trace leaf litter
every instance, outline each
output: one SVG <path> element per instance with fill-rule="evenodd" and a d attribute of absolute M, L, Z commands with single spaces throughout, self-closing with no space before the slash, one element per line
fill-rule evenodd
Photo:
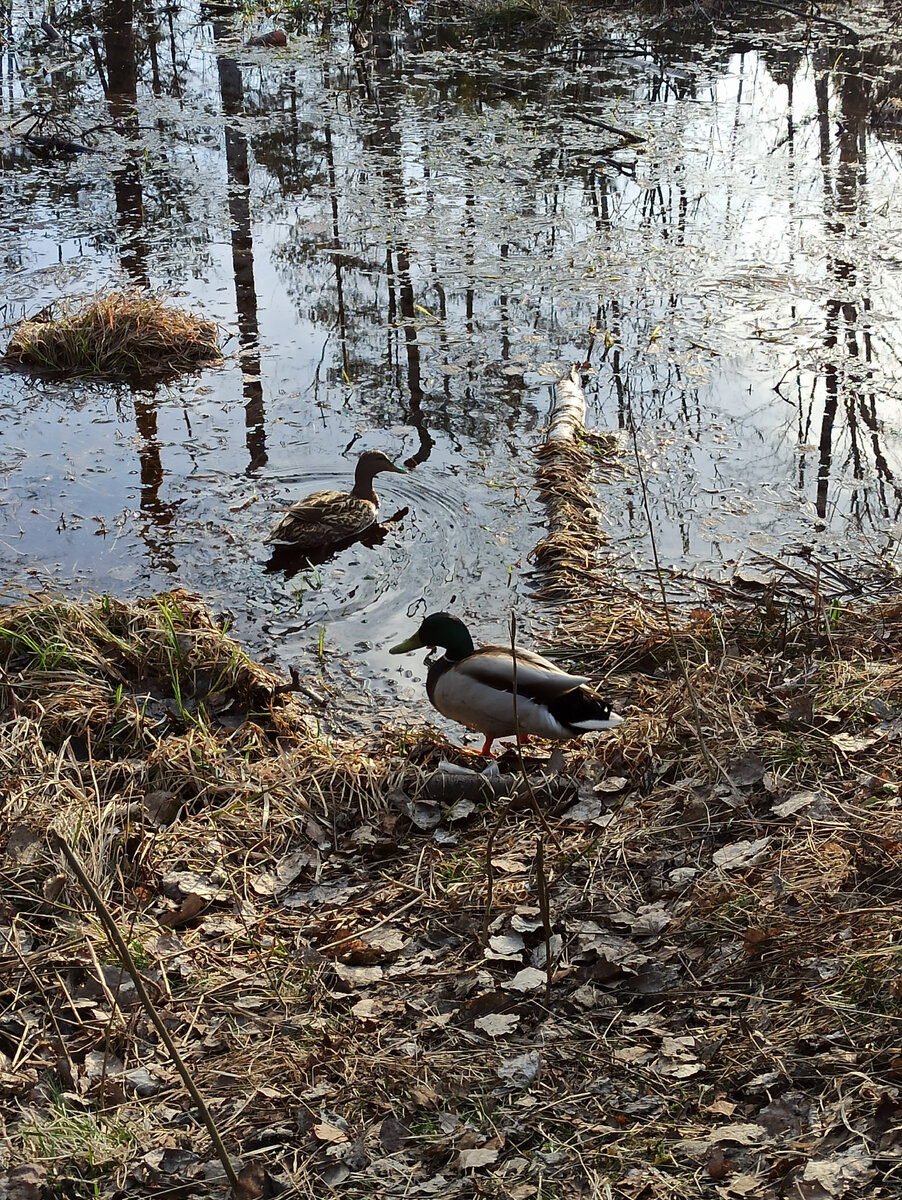
<path fill-rule="evenodd" d="M 0 925 L 0 1183 L 8 1196 L 226 1195 L 226 1182 L 209 1137 L 98 918 L 49 834 L 60 835 L 78 856 L 112 914 L 238 1169 L 239 1195 L 556 1197 L 783 1197 L 902 1196 L 901 748 L 874 730 L 902 714 L 902 603 L 859 604 L 834 619 L 828 640 L 787 609 L 780 625 L 761 623 L 753 646 L 748 615 L 716 614 L 747 642 L 739 655 L 724 635 L 719 656 L 694 641 L 698 622 L 680 628 L 699 715 L 690 721 L 685 679 L 666 669 L 632 675 L 621 706 L 629 718 L 616 734 L 567 748 L 567 773 L 580 800 L 602 806 L 575 812 L 571 797 L 548 800 L 541 822 L 533 806 L 478 798 L 443 841 L 449 803 L 436 804 L 437 826 L 388 799 L 402 795 L 415 807 L 447 750 L 429 730 L 381 730 L 366 738 L 323 732 L 302 699 L 249 659 L 197 599 L 178 593 L 134 604 L 37 599 L 6 609 L 0 629 L 3 896 Z M 643 619 L 606 641 L 612 659 L 660 645 L 656 625 Z M 811 720 L 799 725 L 779 702 L 780 690 L 804 665 Z M 723 771 L 710 772 L 698 735 Z"/>

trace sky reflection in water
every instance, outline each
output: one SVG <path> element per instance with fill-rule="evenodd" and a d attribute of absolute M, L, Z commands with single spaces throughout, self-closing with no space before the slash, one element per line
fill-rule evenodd
<path fill-rule="evenodd" d="M 623 471 L 597 482 L 612 538 L 627 563 L 646 569 L 651 551 L 631 457 L 633 423 L 651 494 L 658 548 L 664 561 L 717 574 L 751 548 L 775 553 L 797 540 L 880 549 L 893 539 L 899 510 L 900 143 L 872 129 L 877 104 L 900 87 L 884 46 L 843 52 L 841 35 L 807 47 L 789 19 L 699 45 L 605 28 L 540 49 L 515 31 L 500 45 L 412 10 L 407 33 L 377 28 L 365 53 L 301 26 L 282 52 L 241 48 L 233 25 L 193 8 L 169 8 L 135 23 L 66 30 L 63 47 L 43 45 L 20 9 L 12 16 L 17 55 L 4 58 L 3 120 L 17 135 L 0 134 L 2 317 L 7 327 L 51 301 L 121 284 L 150 285 L 225 325 L 227 364 L 149 393 L 88 382 L 51 383 L 0 374 L 0 457 L 5 485 L 2 559 L 13 590 L 39 584 L 131 595 L 180 584 L 234 613 L 239 633 L 272 662 L 319 666 L 317 646 L 357 656 L 380 690 L 406 670 L 384 653 L 423 611 L 454 605 L 486 637 L 499 637 L 512 606 L 536 636 L 552 615 L 530 598 L 527 556 L 543 529 L 532 452 L 548 410 L 552 373 L 589 358 L 590 425 L 623 433 Z M 350 486 L 356 453 L 371 445 L 414 467 L 408 475 L 379 477 L 384 513 L 410 509 L 385 538 L 290 577 L 266 572 L 262 539 L 277 509 L 317 487 Z M 34 153 L 21 139 L 40 111 L 41 129 L 88 142 L 98 152 L 62 158 Z"/>

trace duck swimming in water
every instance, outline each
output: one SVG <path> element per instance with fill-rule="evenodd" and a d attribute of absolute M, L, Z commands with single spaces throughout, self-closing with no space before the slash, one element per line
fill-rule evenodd
<path fill-rule="evenodd" d="M 373 478 L 380 472 L 406 473 L 404 468 L 394 465 L 386 455 L 378 451 L 366 451 L 359 456 L 355 473 L 355 482 L 350 492 L 327 490 L 314 492 L 290 507 L 279 520 L 264 540 L 264 544 L 301 550 L 323 547 L 357 537 L 376 522 L 379 501 L 373 487 Z"/>
<path fill-rule="evenodd" d="M 610 729 L 620 724 L 623 718 L 612 711 L 610 703 L 588 688 L 589 678 L 568 674 L 543 656 L 517 647 L 516 654 L 517 720 L 513 702 L 515 662 L 510 648 L 491 645 L 476 649 L 465 623 L 446 612 L 429 614 L 410 638 L 391 648 L 390 653 L 399 654 L 425 647 L 443 647 L 446 653 L 429 666 L 426 683 L 427 694 L 434 707 L 445 716 L 485 735 L 485 742 L 480 753 L 489 757 L 493 739 L 519 733 L 559 740 L 573 738 L 591 731 Z"/>

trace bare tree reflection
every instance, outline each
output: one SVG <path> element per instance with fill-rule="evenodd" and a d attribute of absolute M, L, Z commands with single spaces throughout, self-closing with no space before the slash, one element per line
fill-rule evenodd
<path fill-rule="evenodd" d="M 848 443 L 847 462 L 852 478 L 863 481 L 870 470 L 864 444 L 869 441 L 882 518 L 897 517 L 902 509 L 902 492 L 881 445 L 881 434 L 877 417 L 877 397 L 872 388 L 873 348 L 868 317 L 871 307 L 867 294 L 867 279 L 861 280 L 859 266 L 835 251 L 827 257 L 828 273 L 835 292 L 825 305 L 823 381 L 824 403 L 818 442 L 818 464 L 815 506 L 819 518 L 826 521 L 830 510 L 830 491 L 836 473 L 834 464 L 838 417 L 842 414 Z M 858 226 L 866 220 L 867 126 L 875 64 L 856 52 L 843 58 L 840 72 L 819 71 L 815 86 L 825 213 L 828 231 L 837 243 L 854 235 Z M 832 78 L 838 91 L 840 116 L 837 134 L 838 163 L 834 174 L 828 87 Z M 877 515 L 870 512 L 872 491 L 865 487 L 852 494 L 851 510 L 860 520 Z"/>
<path fill-rule="evenodd" d="M 258 470 L 267 462 L 265 414 L 259 342 L 259 326 L 254 267 L 253 232 L 250 211 L 250 176 L 247 138 L 237 123 L 243 114 L 244 91 L 240 66 L 234 56 L 217 55 L 217 63 L 222 107 L 225 118 L 225 140 L 232 257 L 245 402 L 246 443 L 248 452 L 248 475 Z M 219 42 L 227 31 L 222 20 L 224 6 L 217 6 L 212 25 L 215 39 Z"/>
<path fill-rule="evenodd" d="M 141 164 L 143 159 L 137 109 L 137 67 L 135 45 L 133 0 L 109 0 L 105 10 L 103 39 L 106 69 L 102 74 L 108 107 L 114 127 L 124 139 L 126 147 L 122 164 L 112 170 L 119 239 L 120 262 L 124 271 L 138 288 L 149 288 Z M 176 561 L 168 528 L 174 517 L 174 505 L 161 500 L 160 492 L 165 477 L 159 444 L 156 402 L 153 392 L 142 394 L 135 391 L 133 396 L 140 468 L 140 510 L 146 519 L 141 530 L 151 564 L 160 570 L 175 571 Z"/>
<path fill-rule="evenodd" d="M 365 139 L 380 159 L 389 198 L 390 211 L 398 215 L 397 228 L 406 228 L 403 152 L 401 143 L 398 82 L 392 71 L 392 33 L 381 9 L 375 16 L 373 32 L 373 53 L 357 59 L 362 93 L 375 110 L 374 132 Z M 405 466 L 413 467 L 427 460 L 435 444 L 423 412 L 424 390 L 422 384 L 421 354 L 417 333 L 417 307 L 412 277 L 409 245 L 402 239 L 386 246 L 386 269 L 389 287 L 390 339 L 395 336 L 398 323 L 403 328 L 408 402 L 408 420 L 419 436 L 419 449 L 405 460 Z"/>

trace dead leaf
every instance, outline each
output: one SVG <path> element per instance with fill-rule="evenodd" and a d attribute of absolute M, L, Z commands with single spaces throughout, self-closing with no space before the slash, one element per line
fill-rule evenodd
<path fill-rule="evenodd" d="M 641 906 L 631 924 L 631 931 L 634 937 L 646 937 L 658 934 L 672 922 L 672 916 L 662 905 L 654 904 Z"/>
<path fill-rule="evenodd" d="M 458 1167 L 462 1170 L 475 1170 L 496 1162 L 499 1156 L 499 1151 L 495 1149 L 480 1149 L 461 1150 L 458 1157 Z"/>
<path fill-rule="evenodd" d="M 873 745 L 879 738 L 875 736 L 866 735 L 860 736 L 844 733 L 839 733 L 830 736 L 830 740 L 841 753 L 848 755 L 859 753 Z"/>
<path fill-rule="evenodd" d="M 349 1140 L 347 1133 L 343 1130 L 334 1125 L 323 1122 L 313 1125 L 312 1130 L 313 1135 L 320 1141 L 329 1144 L 338 1144 L 348 1142 Z"/>
<path fill-rule="evenodd" d="M 518 956 L 525 950 L 525 943 L 521 934 L 517 933 L 506 934 L 489 937 L 489 947 L 498 957 L 507 958 Z"/>
<path fill-rule="evenodd" d="M 10 831 L 6 840 L 6 854 L 15 862 L 22 865 L 37 862 L 42 852 L 43 844 L 43 837 L 25 824 L 16 824 Z"/>
<path fill-rule="evenodd" d="M 513 930 L 522 933 L 535 932 L 542 928 L 542 921 L 538 915 L 532 915 L 536 910 L 530 910 L 520 909 L 512 916 L 510 924 Z"/>
<path fill-rule="evenodd" d="M 332 965 L 338 978 L 353 989 L 364 987 L 382 980 L 384 976 L 384 972 L 381 966 L 350 966 L 337 962 Z"/>
<path fill-rule="evenodd" d="M 714 852 L 713 861 L 715 865 L 726 871 L 742 869 L 756 865 L 764 856 L 766 850 L 771 841 L 770 837 L 766 836 L 754 841 L 739 841 L 726 846 Z"/>
<path fill-rule="evenodd" d="M 711 1133 L 711 1139 L 720 1142 L 725 1141 L 734 1142 L 740 1145 L 753 1145 L 768 1140 L 767 1132 L 762 1125 L 748 1123 L 734 1123 L 715 1128 Z"/>
<path fill-rule="evenodd" d="M 410 1131 L 406 1125 L 389 1115 L 382 1122 L 379 1133 L 379 1139 L 383 1150 L 389 1154 L 396 1153 L 403 1149 L 410 1135 Z"/>
<path fill-rule="evenodd" d="M 601 781 L 593 787 L 593 791 L 597 794 L 616 794 L 626 789 L 629 783 L 628 778 L 621 776 L 611 776 Z"/>
<path fill-rule="evenodd" d="M 615 1050 L 613 1058 L 619 1063 L 628 1064 L 646 1062 L 652 1057 L 652 1052 L 646 1047 L 637 1045 L 630 1047 L 623 1047 Z"/>
<path fill-rule="evenodd" d="M 304 848 L 283 857 L 273 869 L 265 871 L 250 880 L 251 886 L 255 893 L 262 896 L 275 896 L 286 889 L 301 875 L 307 870 L 315 871 L 321 861 L 317 849 L 309 847 Z"/>
<path fill-rule="evenodd" d="M 110 1078 L 120 1075 L 124 1072 L 124 1063 L 113 1054 L 106 1054 L 102 1051 L 96 1050 L 89 1050 L 85 1056 L 84 1063 L 84 1074 L 86 1079 L 90 1081 L 103 1077 Z"/>
<path fill-rule="evenodd" d="M 749 787 L 761 781 L 764 777 L 765 769 L 764 763 L 758 755 L 751 753 L 732 760 L 728 769 L 730 779 L 736 787 Z"/>
<path fill-rule="evenodd" d="M 799 1092 L 784 1092 L 780 1098 L 773 1100 L 758 1111 L 758 1122 L 772 1137 L 784 1133 L 792 1133 L 797 1136 L 806 1130 L 811 1121 L 811 1101 Z"/>
<path fill-rule="evenodd" d="M 170 1074 L 162 1066 L 156 1066 L 153 1073 L 147 1069 L 141 1067 L 128 1070 L 123 1077 L 127 1088 L 134 1092 L 139 1098 L 149 1098 L 156 1095 L 169 1085 Z"/>
<path fill-rule="evenodd" d="M 159 826 L 166 826 L 171 824 L 175 819 L 182 805 L 182 801 L 170 792 L 158 790 L 145 794 L 142 803 L 148 818 L 152 824 Z"/>
<path fill-rule="evenodd" d="M 538 989 L 545 986 L 546 980 L 545 972 L 532 967 L 526 967 L 521 970 L 509 981 L 504 986 L 511 990 L 525 992 Z"/>
<path fill-rule="evenodd" d="M 492 1037 L 502 1037 L 514 1031 L 520 1022 L 520 1018 L 517 1014 L 503 1013 L 497 1013 L 478 1018 L 474 1022 L 474 1026 Z"/>
<path fill-rule="evenodd" d="M 872 1166 L 873 1160 L 872 1156 L 864 1152 L 861 1146 L 851 1146 L 845 1151 L 830 1159 L 812 1159 L 807 1163 L 802 1177 L 801 1194 L 807 1196 L 803 1185 L 813 1183 L 819 1185 L 830 1195 L 841 1195 L 854 1186 L 857 1195 L 862 1195 L 861 1187 L 873 1178 L 876 1172 Z"/>
<path fill-rule="evenodd" d="M 445 815 L 445 820 L 450 823 L 461 821 L 467 819 L 476 809 L 476 802 L 465 798 L 461 798 L 449 809 Z"/>
<path fill-rule="evenodd" d="M 231 892 L 218 886 L 209 877 L 193 871 L 173 871 L 166 874 L 161 881 L 161 890 L 168 898 L 179 901 L 185 897 L 195 894 L 207 900 L 231 900 Z"/>
<path fill-rule="evenodd" d="M 603 804 L 597 797 L 578 801 L 569 807 L 562 815 L 563 819 L 571 821 L 589 822 L 598 818 L 603 810 Z"/>
<path fill-rule="evenodd" d="M 796 793 L 787 799 L 772 806 L 772 812 L 779 817 L 787 817 L 807 807 L 817 801 L 825 798 L 822 793 L 811 791 L 802 791 Z"/>
<path fill-rule="evenodd" d="M 542 1063 L 541 1054 L 537 1051 L 527 1051 L 526 1053 L 505 1060 L 497 1069 L 496 1074 L 503 1080 L 515 1087 L 524 1088 L 528 1086 L 537 1078 Z"/>
<path fill-rule="evenodd" d="M 760 1177 L 748 1174 L 743 1174 L 732 1178 L 726 1189 L 717 1189 L 720 1195 L 744 1197 L 760 1191 L 764 1180 Z"/>
<path fill-rule="evenodd" d="M 492 858 L 492 866 L 497 870 L 507 874 L 514 874 L 527 871 L 527 864 L 525 860 L 510 856 L 506 857 Z"/>
<path fill-rule="evenodd" d="M 258 1160 L 253 1160 L 243 1166 L 237 1174 L 238 1186 L 234 1191 L 234 1200 L 260 1200 L 265 1195 L 266 1181 L 264 1165 Z"/>
<path fill-rule="evenodd" d="M 714 1114 L 723 1115 L 728 1117 L 732 1115 L 737 1106 L 735 1103 L 722 1099 L 718 1099 L 710 1105 L 704 1107 L 704 1111 L 710 1112 Z"/>
<path fill-rule="evenodd" d="M 364 997 L 351 1007 L 351 1014 L 360 1021 L 370 1021 L 374 1022 L 378 1021 L 384 1010 L 384 1002 L 378 999 Z"/>
<path fill-rule="evenodd" d="M 195 892 L 187 895 L 175 911 L 160 915 L 159 924 L 169 928 L 179 928 L 198 917 L 208 906 L 208 901 Z"/>
<path fill-rule="evenodd" d="M 364 934 L 362 940 L 377 954 L 382 958 L 395 955 L 401 951 L 407 943 L 407 939 L 400 930 L 390 925 L 386 925 Z"/>
<path fill-rule="evenodd" d="M 29 1163 L 18 1165 L 10 1170 L 7 1179 L 6 1194 L 7 1200 L 41 1200 L 47 1177 L 47 1170 L 42 1165 Z"/>
<path fill-rule="evenodd" d="M 546 953 L 550 951 L 552 963 L 559 959 L 563 950 L 563 938 L 555 932 L 548 940 L 548 945 L 543 941 L 534 947 L 530 955 L 530 965 L 544 971 L 546 967 Z"/>
<path fill-rule="evenodd" d="M 722 1179 L 727 1177 L 734 1170 L 735 1165 L 734 1161 L 726 1157 L 722 1150 L 717 1147 L 713 1147 L 709 1152 L 706 1163 L 706 1168 L 710 1177 L 714 1179 Z"/>

